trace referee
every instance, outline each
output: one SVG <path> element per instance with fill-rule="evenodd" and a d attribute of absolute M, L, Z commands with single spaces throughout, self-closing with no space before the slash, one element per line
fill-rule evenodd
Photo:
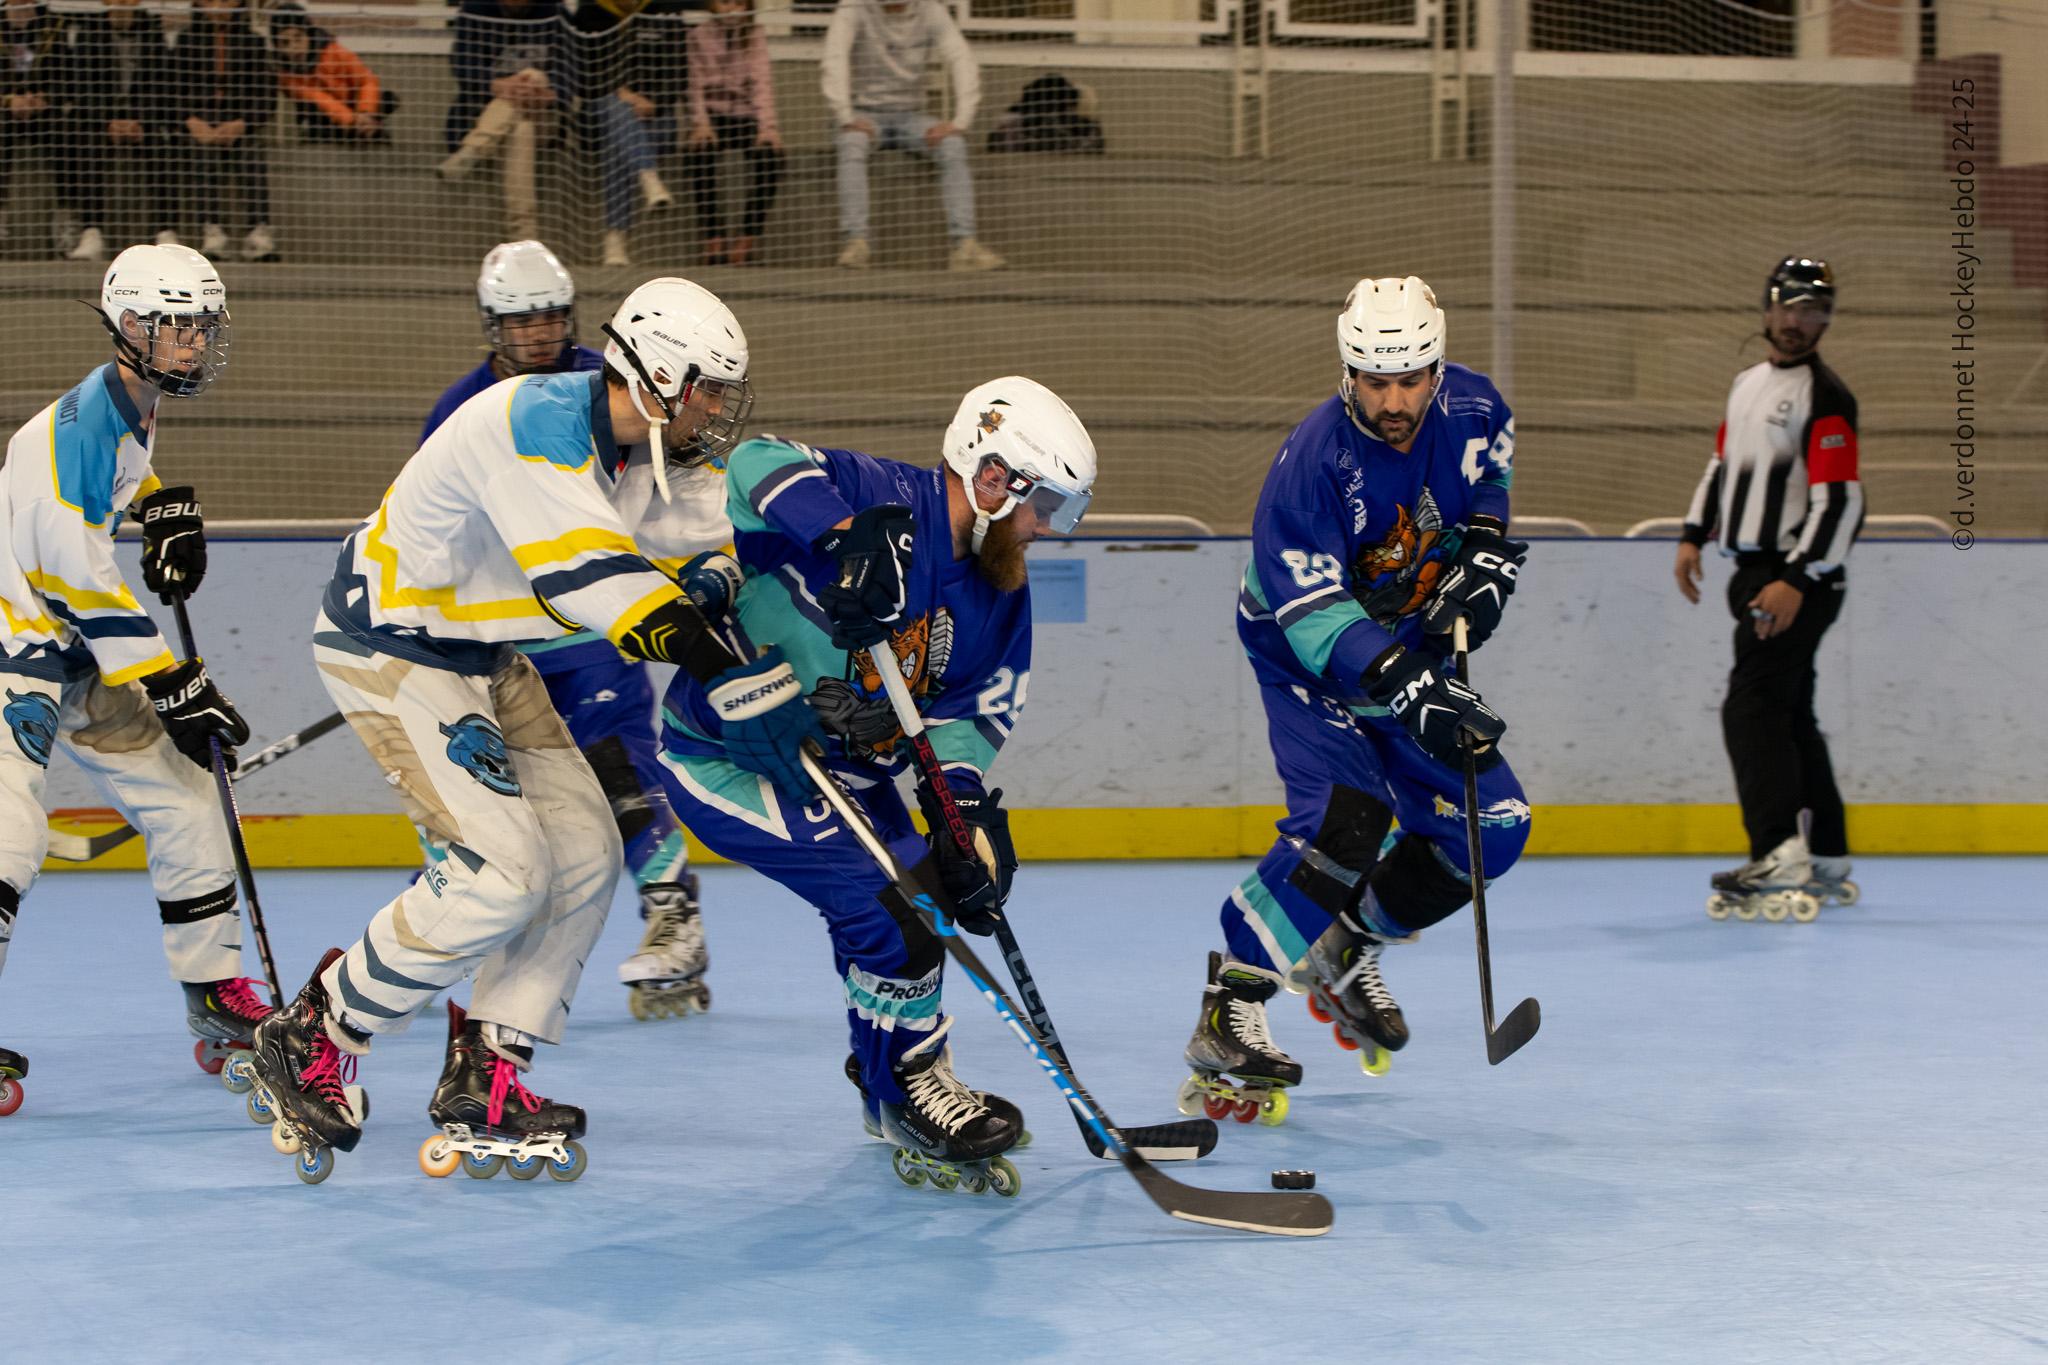
<path fill-rule="evenodd" d="M 1814 709 L 1816 655 L 1823 636 L 1842 610 L 1846 559 L 1863 521 L 1865 499 L 1858 479 L 1857 402 L 1841 379 L 1819 358 L 1818 345 L 1831 320 L 1836 290 L 1825 261 L 1791 255 L 1773 269 L 1763 295 L 1763 333 L 1770 355 L 1734 378 L 1714 452 L 1688 510 L 1674 569 L 1679 589 L 1691 604 L 1700 601 L 1701 549 L 1711 538 L 1736 564 L 1726 597 L 1737 628 L 1722 726 L 1749 843 L 1749 864 L 1715 879 L 1716 890 L 1743 895 L 1799 887 L 1840 900 L 1849 865 L 1843 805 Z M 1799 827 L 1800 810 L 1810 811 L 1810 848 Z"/>

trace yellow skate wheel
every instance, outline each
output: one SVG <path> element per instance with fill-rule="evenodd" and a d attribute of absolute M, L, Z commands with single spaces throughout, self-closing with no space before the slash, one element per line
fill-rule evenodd
<path fill-rule="evenodd" d="M 1033 1136 L 1029 1130 L 1020 1130 L 1019 1136 L 1013 1145 L 1017 1150 L 1031 1146 Z"/>
<path fill-rule="evenodd" d="M 433 1135 L 423 1142 L 418 1153 L 418 1164 L 425 1175 L 439 1179 L 451 1176 L 460 1164 L 461 1154 L 450 1147 L 443 1136 Z"/>
<path fill-rule="evenodd" d="M 1359 1051 L 1359 1061 L 1361 1070 L 1366 1074 L 1376 1077 L 1385 1076 L 1391 1068 L 1391 1054 L 1385 1048 L 1373 1043 L 1367 1043 Z"/>
<path fill-rule="evenodd" d="M 988 1175 L 990 1188 L 998 1195 L 1005 1198 L 1014 1198 L 1021 1188 L 1021 1177 L 1014 1165 L 1005 1158 L 998 1156 L 990 1160 Z"/>
<path fill-rule="evenodd" d="M 271 1140 L 274 1150 L 283 1155 L 295 1155 L 300 1151 L 303 1144 L 299 1134 L 281 1119 L 273 1122 L 271 1129 Z"/>
<path fill-rule="evenodd" d="M 1290 1102 L 1287 1090 L 1275 1090 L 1268 1093 L 1261 1104 L 1258 1122 L 1264 1126 L 1278 1126 L 1285 1122 L 1289 1112 Z"/>
<path fill-rule="evenodd" d="M 897 1177 L 907 1186 L 914 1188 L 924 1184 L 927 1177 L 926 1171 L 905 1148 L 897 1148 L 892 1155 L 892 1167 Z"/>

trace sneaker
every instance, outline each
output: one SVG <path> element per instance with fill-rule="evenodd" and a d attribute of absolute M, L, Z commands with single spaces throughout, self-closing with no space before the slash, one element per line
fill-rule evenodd
<path fill-rule="evenodd" d="M 211 259 L 223 257 L 227 252 L 229 240 L 223 228 L 217 223 L 208 223 L 203 226 L 202 237 L 201 254 Z"/>
<path fill-rule="evenodd" d="M 1006 265 L 1005 259 L 980 244 L 977 239 L 970 237 L 958 242 L 953 249 L 949 261 L 949 270 L 956 272 L 978 272 L 1000 269 Z"/>
<path fill-rule="evenodd" d="M 251 229 L 244 239 L 242 257 L 245 261 L 256 262 L 275 260 L 279 255 L 268 224 L 258 224 Z"/>
<path fill-rule="evenodd" d="M 862 270 L 869 268 L 871 263 L 871 250 L 868 240 L 863 237 L 849 238 L 835 262 L 839 268 Z"/>
<path fill-rule="evenodd" d="M 609 229 L 604 232 L 601 263 L 605 266 L 628 266 L 632 264 L 626 245 L 626 233 L 617 229 Z"/>
<path fill-rule="evenodd" d="M 638 180 L 646 208 L 650 210 L 662 210 L 671 207 L 674 202 L 674 197 L 654 170 L 647 170 L 640 173 Z"/>
<path fill-rule="evenodd" d="M 95 227 L 87 227 L 81 232 L 77 244 L 65 255 L 68 260 L 97 262 L 105 257 L 105 243 L 101 231 Z"/>
<path fill-rule="evenodd" d="M 182 245 L 182 240 L 176 232 L 172 230 L 166 229 L 155 234 L 154 243 L 160 245 Z"/>

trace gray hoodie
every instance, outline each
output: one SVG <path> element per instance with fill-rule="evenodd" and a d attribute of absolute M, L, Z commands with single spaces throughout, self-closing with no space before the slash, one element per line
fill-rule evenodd
<path fill-rule="evenodd" d="M 935 55 L 944 59 L 950 68 L 955 109 L 951 121 L 964 130 L 971 126 L 981 97 L 978 65 L 952 17 L 937 0 L 910 0 L 894 15 L 885 10 L 879 0 L 841 0 L 826 32 L 821 70 L 823 93 L 839 124 L 849 123 L 862 111 L 913 112 L 924 109 L 925 73 Z"/>

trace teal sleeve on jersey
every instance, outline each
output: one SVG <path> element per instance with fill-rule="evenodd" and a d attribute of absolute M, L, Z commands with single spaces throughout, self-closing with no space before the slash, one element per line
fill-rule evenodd
<path fill-rule="evenodd" d="M 836 490 L 821 456 L 810 448 L 773 438 L 752 438 L 735 449 L 727 459 L 728 514 L 737 535 L 776 530 L 807 550 L 828 530 L 854 514 L 850 505 Z"/>

